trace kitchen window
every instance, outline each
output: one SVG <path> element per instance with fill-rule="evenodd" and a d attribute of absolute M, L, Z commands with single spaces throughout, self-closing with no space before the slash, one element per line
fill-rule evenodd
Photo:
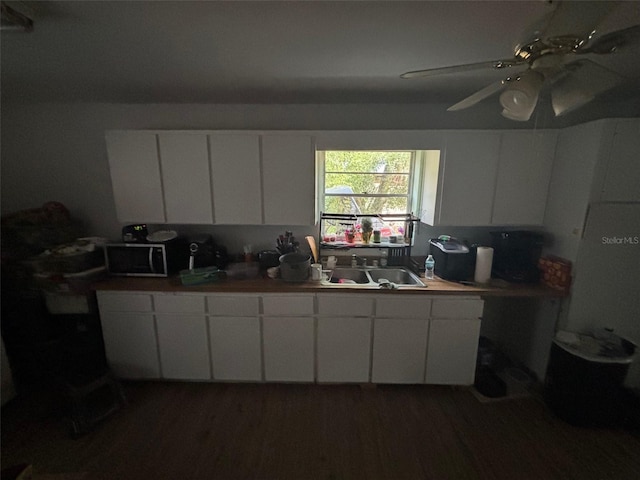
<path fill-rule="evenodd" d="M 400 214 L 413 213 L 419 217 L 434 215 L 440 154 L 440 150 L 325 150 L 317 152 L 318 168 L 318 204 L 320 212 L 346 214 Z"/>

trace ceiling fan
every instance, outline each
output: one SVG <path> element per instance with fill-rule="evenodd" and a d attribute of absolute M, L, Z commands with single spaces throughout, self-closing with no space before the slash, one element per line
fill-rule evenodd
<path fill-rule="evenodd" d="M 513 58 L 406 72 L 400 76 L 405 79 L 465 72 L 489 68 L 509 72 L 506 77 L 485 87 L 447 109 L 453 111 L 465 109 L 500 91 L 500 103 L 503 108 L 502 115 L 515 121 L 528 121 L 535 109 L 541 90 L 549 85 L 551 92 L 551 103 L 556 117 L 583 106 L 599 94 L 616 86 L 623 78 L 615 72 L 581 55 L 594 54 L 611 54 L 633 42 L 640 42 L 640 25 L 597 36 L 596 27 L 619 2 L 597 1 L 582 2 L 574 1 L 559 1 L 554 10 L 539 22 L 527 41 L 516 46 Z"/>

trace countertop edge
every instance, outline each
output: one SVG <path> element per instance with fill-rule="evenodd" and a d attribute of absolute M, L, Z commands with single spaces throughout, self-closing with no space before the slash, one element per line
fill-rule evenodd
<path fill-rule="evenodd" d="M 171 276 L 162 278 L 122 277 L 110 277 L 92 284 L 92 289 L 98 291 L 134 291 L 196 293 L 323 293 L 368 294 L 452 295 L 456 296 L 473 295 L 485 297 L 519 297 L 562 298 L 568 296 L 567 292 L 550 288 L 541 284 L 510 284 L 499 280 L 486 286 L 477 286 L 465 285 L 440 279 L 429 280 L 426 287 L 403 287 L 396 289 L 380 289 L 322 285 L 316 282 L 288 283 L 278 279 L 261 278 L 247 279 L 227 279 L 205 284 L 188 286 L 182 285 L 179 276 Z"/>

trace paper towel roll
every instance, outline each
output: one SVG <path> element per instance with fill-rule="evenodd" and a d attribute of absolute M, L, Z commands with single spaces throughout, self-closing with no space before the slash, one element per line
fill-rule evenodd
<path fill-rule="evenodd" d="M 474 281 L 477 283 L 486 283 L 490 281 L 493 257 L 493 248 L 480 246 L 481 247 L 477 247 L 476 264 L 475 268 Z"/>

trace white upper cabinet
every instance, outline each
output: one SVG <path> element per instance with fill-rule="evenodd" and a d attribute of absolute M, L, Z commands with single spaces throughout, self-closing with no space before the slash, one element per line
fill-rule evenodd
<path fill-rule="evenodd" d="M 203 134 L 187 132 L 172 132 L 158 134 L 159 153 L 167 223 L 186 224 L 211 224 L 213 220 L 210 177 L 207 144 L 207 136 Z"/>
<path fill-rule="evenodd" d="M 500 132 L 449 132 L 446 136 L 445 143 L 444 162 L 440 200 L 440 213 L 436 216 L 438 224 L 466 226 L 487 225 L 491 224 L 492 208 L 495 189 L 500 143 Z"/>
<path fill-rule="evenodd" d="M 557 136 L 555 132 L 516 131 L 502 133 L 492 219 L 491 223 L 495 225 L 542 225 L 544 220 L 545 207 L 552 170 Z"/>
<path fill-rule="evenodd" d="M 313 225 L 315 221 L 315 164 L 313 140 L 311 136 L 305 135 L 273 135 L 262 135 L 262 166 L 264 210 L 264 223 L 270 225 Z"/>
<path fill-rule="evenodd" d="M 122 222 L 133 222 L 166 223 L 164 203 L 158 158 L 157 137 L 154 133 L 139 131 L 112 131 L 106 133 L 106 142 L 117 218 Z"/>
<path fill-rule="evenodd" d="M 213 187 L 213 201 L 215 212 L 215 224 L 262 224 L 262 195 L 260 171 L 260 137 L 256 134 L 209 134 L 211 171 L 211 180 Z"/>
<path fill-rule="evenodd" d="M 601 197 L 601 201 L 621 201 L 640 202 L 640 119 L 622 120 L 618 122 L 613 138 Z"/>
<path fill-rule="evenodd" d="M 313 225 L 315 221 L 315 163 L 313 137 L 302 134 L 268 134 L 201 131 L 108 131 L 106 139 L 117 217 L 122 222 L 170 223 L 181 224 L 228 224 Z"/>

